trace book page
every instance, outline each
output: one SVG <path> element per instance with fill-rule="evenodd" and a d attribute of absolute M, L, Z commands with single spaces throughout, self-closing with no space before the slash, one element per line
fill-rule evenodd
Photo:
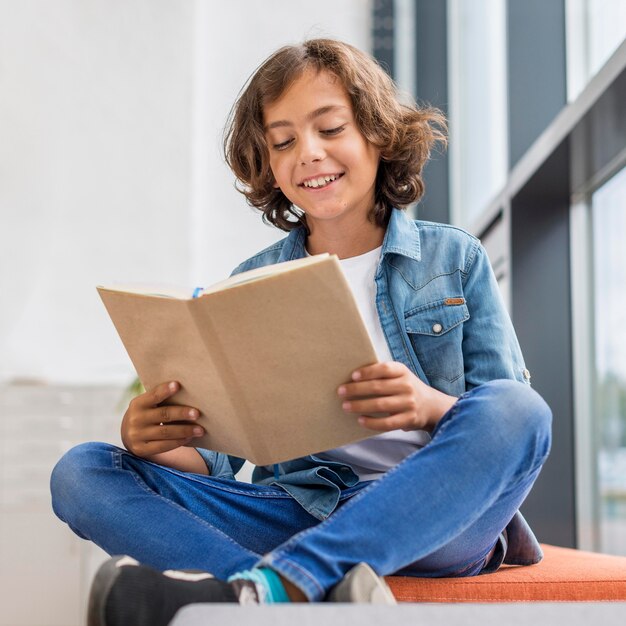
<path fill-rule="evenodd" d="M 261 267 L 246 271 L 214 284 L 202 290 L 201 295 L 212 293 L 256 280 L 282 273 L 323 261 L 331 255 L 327 253 L 320 254 Z"/>
<path fill-rule="evenodd" d="M 182 300 L 188 300 L 193 298 L 196 288 L 190 287 L 162 284 L 154 284 L 154 285 L 135 283 L 117 283 L 108 285 L 100 285 L 97 287 L 98 291 L 102 290 L 110 292 L 127 293 L 152 297 L 171 298 Z"/>
<path fill-rule="evenodd" d="M 329 257 L 328 253 L 321 254 L 256 268 L 230 277 L 207 287 L 191 287 L 162 284 L 116 283 L 108 285 L 99 285 L 97 289 L 106 291 L 135 294 L 153 297 L 172 298 L 183 300 L 188 300 L 263 278 L 274 275 L 319 262 Z"/>

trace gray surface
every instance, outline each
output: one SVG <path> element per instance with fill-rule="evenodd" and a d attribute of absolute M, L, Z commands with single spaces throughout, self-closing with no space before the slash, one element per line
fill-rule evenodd
<path fill-rule="evenodd" d="M 566 104 L 565 15 L 565 0 L 507 0 L 508 89 L 509 115 L 509 163 L 514 165 Z"/>
<path fill-rule="evenodd" d="M 212 626 L 216 624 L 253 624 L 257 626 L 319 626 L 330 626 L 348 624 L 363 626 L 405 625 L 486 626 L 541 626 L 565 623 L 569 626 L 587 625 L 591 623 L 600 623 L 604 626 L 623 625 L 626 618 L 626 603 L 567 603 L 451 604 L 406 604 L 395 607 L 373 605 L 334 605 L 330 604 L 246 607 L 227 605 L 191 605 L 180 610 L 170 626 Z"/>
<path fill-rule="evenodd" d="M 511 275 L 513 320 L 534 389 L 544 397 L 553 412 L 553 438 L 550 456 L 521 510 L 541 542 L 576 548 L 576 536 L 574 432 L 572 374 L 569 225 L 569 152 L 565 142 L 511 201 Z"/>
<path fill-rule="evenodd" d="M 415 5 L 416 92 L 413 96 L 419 101 L 440 108 L 448 116 L 448 99 L 447 16 L 447 2 L 434 2 L 430 0 L 416 0 Z M 424 170 L 423 176 L 426 187 L 425 195 L 417 206 L 417 215 L 420 219 L 448 223 L 450 219 L 449 194 L 449 161 L 448 152 L 439 150 L 433 152 Z"/>
<path fill-rule="evenodd" d="M 393 24 L 394 12 L 394 0 L 378 0 L 373 4 L 372 17 L 372 39 L 373 55 L 387 72 L 392 76 L 394 75 L 394 28 Z"/>

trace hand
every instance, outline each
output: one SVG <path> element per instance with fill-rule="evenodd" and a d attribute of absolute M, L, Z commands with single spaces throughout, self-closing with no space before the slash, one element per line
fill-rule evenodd
<path fill-rule="evenodd" d="M 352 374 L 352 382 L 341 385 L 338 389 L 338 395 L 344 400 L 343 407 L 346 412 L 359 415 L 359 423 L 366 428 L 383 432 L 399 429 L 406 431 L 415 430 L 432 430 L 443 416 L 456 402 L 457 398 L 443 393 L 425 384 L 404 365 L 398 362 L 375 363 L 359 369 Z M 374 413 L 388 414 L 388 417 L 367 417 Z"/>
<path fill-rule="evenodd" d="M 195 408 L 183 406 L 159 406 L 162 402 L 174 395 L 180 388 L 180 384 L 176 382 L 162 383 L 151 390 L 138 396 L 131 401 L 122 421 L 121 436 L 124 446 L 135 455 L 145 458 L 175 449 L 188 443 L 194 438 L 204 434 L 204 429 L 195 423 L 199 416 L 199 411 Z"/>

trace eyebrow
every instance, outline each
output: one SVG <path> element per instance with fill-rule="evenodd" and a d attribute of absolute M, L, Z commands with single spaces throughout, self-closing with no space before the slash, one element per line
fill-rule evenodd
<path fill-rule="evenodd" d="M 311 112 L 306 115 L 306 120 L 310 121 L 327 113 L 340 109 L 344 109 L 349 108 L 344 105 L 326 105 Z M 276 128 L 283 127 L 292 127 L 294 123 L 287 120 L 278 120 L 264 126 L 265 131 Z"/>

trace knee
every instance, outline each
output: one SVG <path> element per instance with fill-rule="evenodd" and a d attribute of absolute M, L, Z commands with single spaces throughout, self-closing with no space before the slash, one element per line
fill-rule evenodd
<path fill-rule="evenodd" d="M 62 456 L 53 469 L 50 479 L 50 487 L 52 502 L 52 507 L 56 515 L 67 522 L 67 512 L 72 509 L 84 498 L 88 498 L 90 493 L 93 495 L 90 483 L 95 471 L 105 463 L 108 457 L 110 467 L 110 453 L 118 448 L 108 444 L 96 442 L 91 442 L 78 445 L 72 448 Z"/>
<path fill-rule="evenodd" d="M 494 445 L 506 451 L 519 450 L 527 457 L 532 456 L 540 463 L 548 456 L 551 442 L 552 411 L 542 397 L 527 384 L 511 380 L 497 380 L 486 383 L 475 390 L 485 401 L 480 409 L 481 420 L 485 420 L 483 431 L 492 434 Z"/>

